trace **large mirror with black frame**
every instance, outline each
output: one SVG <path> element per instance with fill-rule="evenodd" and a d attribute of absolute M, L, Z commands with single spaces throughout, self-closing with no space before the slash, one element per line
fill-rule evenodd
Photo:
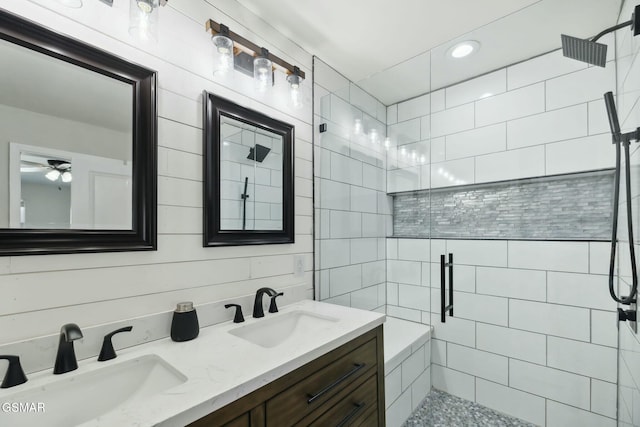
<path fill-rule="evenodd" d="M 0 255 L 16 255 L 141 250 L 154 250 L 156 246 L 156 159 L 157 133 L 155 72 L 0 10 L 0 141 L 0 168 L 6 172 L 0 175 Z"/>
<path fill-rule="evenodd" d="M 294 130 L 293 126 L 253 110 L 238 105 L 224 98 L 205 92 L 204 173 L 204 246 L 294 243 L 294 189 L 293 152 Z"/>

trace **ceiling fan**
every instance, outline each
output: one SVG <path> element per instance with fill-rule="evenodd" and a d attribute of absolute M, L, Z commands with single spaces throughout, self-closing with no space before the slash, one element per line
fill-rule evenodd
<path fill-rule="evenodd" d="M 22 159 L 20 168 L 21 172 L 30 173 L 36 172 L 41 173 L 45 172 L 45 177 L 51 181 L 56 181 L 60 178 L 63 183 L 68 183 L 72 181 L 71 165 L 70 161 L 57 159 L 47 159 L 45 164 L 41 162 Z"/>

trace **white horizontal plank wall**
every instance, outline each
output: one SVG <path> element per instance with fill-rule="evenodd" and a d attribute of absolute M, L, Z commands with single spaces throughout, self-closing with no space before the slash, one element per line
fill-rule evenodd
<path fill-rule="evenodd" d="M 142 46 L 128 36 L 128 0 L 116 0 L 111 8 L 98 1 L 85 1 L 82 9 L 72 9 L 50 0 L 19 1 L 1 0 L 0 7 L 8 11 L 158 72 L 158 251 L 144 252 L 8 257 L 0 258 L 0 291 L 3 296 L 0 303 L 0 345 L 58 333 L 62 323 L 75 322 L 83 328 L 172 310 L 179 301 L 192 300 L 197 306 L 248 295 L 263 285 L 279 288 L 302 284 L 306 292 L 285 297 L 284 303 L 312 295 L 312 199 L 311 56 L 260 18 L 234 1 L 174 0 L 160 10 L 159 43 Z M 213 248 L 202 248 L 202 94 L 204 90 L 211 92 L 295 126 L 295 244 Z M 275 89 L 266 96 L 256 96 L 251 79 L 236 73 L 234 81 L 214 82 L 210 57 L 212 45 L 204 27 L 208 18 L 225 23 L 233 30 L 304 70 L 309 81 L 302 85 L 306 106 L 299 111 L 289 107 L 287 86 L 282 73 L 277 72 Z M 303 256 L 305 273 L 301 276 L 294 276 L 294 256 Z"/>
<path fill-rule="evenodd" d="M 433 325 L 432 354 L 432 385 L 437 388 L 542 426 L 569 425 L 616 425 L 616 307 L 607 294 L 608 244 L 603 242 L 581 242 L 412 239 L 387 238 L 387 315 Z M 611 168 L 615 165 L 615 151 L 611 144 L 603 95 L 607 91 L 616 91 L 615 60 L 612 47 L 606 68 L 592 67 L 563 57 L 559 50 L 387 108 L 390 146 L 386 187 L 388 193 L 502 181 Z M 446 323 L 440 323 L 440 254 L 454 253 L 454 317 L 447 317 Z"/>
<path fill-rule="evenodd" d="M 623 132 L 628 132 L 640 127 L 640 37 L 633 37 L 630 31 L 621 30 L 616 42 L 617 68 L 617 80 L 618 90 L 616 99 L 620 123 Z M 618 410 L 619 426 L 640 426 L 640 365 L 637 358 L 640 353 L 640 339 L 627 324 L 620 324 L 619 332 L 619 357 Z M 632 282 L 630 259 L 628 252 L 629 239 L 626 227 L 627 220 L 626 209 L 626 194 L 622 191 L 619 209 L 618 249 L 619 253 L 619 295 L 627 296 Z M 635 251 L 637 260 L 640 250 L 639 243 L 638 201 L 640 197 L 640 178 L 637 173 L 640 163 L 640 151 L 636 142 L 631 144 L 631 188 Z M 625 0 L 619 18 L 619 22 L 627 21 L 637 3 Z M 629 305 L 623 308 L 629 310 Z"/>
<path fill-rule="evenodd" d="M 386 107 L 374 98 L 316 57 L 314 61 L 315 143 L 314 165 L 316 200 L 315 208 L 316 280 L 319 300 L 364 309 L 385 312 L 386 253 L 385 240 L 391 220 L 390 209 L 390 198 L 386 194 L 386 155 L 384 147 L 384 140 L 386 133 Z M 319 124 L 326 124 L 327 132 L 319 133 Z"/>

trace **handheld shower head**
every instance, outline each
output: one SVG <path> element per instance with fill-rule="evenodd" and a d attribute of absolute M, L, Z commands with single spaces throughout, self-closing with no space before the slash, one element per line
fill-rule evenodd
<path fill-rule="evenodd" d="M 610 127 L 613 139 L 615 143 L 620 141 L 621 133 L 616 107 L 612 92 L 608 92 L 604 94 L 604 98 L 607 110 Z"/>

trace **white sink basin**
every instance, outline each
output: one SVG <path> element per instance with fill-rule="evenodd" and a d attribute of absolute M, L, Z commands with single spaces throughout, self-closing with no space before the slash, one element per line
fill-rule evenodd
<path fill-rule="evenodd" d="M 271 348 L 279 345 L 287 341 L 294 340 L 302 336 L 307 336 L 338 321 L 338 319 L 333 317 L 325 316 L 302 310 L 290 311 L 292 312 L 281 313 L 260 319 L 256 319 L 254 323 L 239 327 L 229 330 L 229 333 L 245 340 L 266 348 Z"/>
<path fill-rule="evenodd" d="M 118 363 L 109 363 L 102 367 L 88 372 L 80 373 L 73 372 L 60 375 L 58 379 L 40 386 L 22 390 L 17 390 L 29 386 L 29 382 L 16 388 L 16 393 L 0 397 L 2 403 L 32 403 L 36 405 L 31 412 L 1 412 L 0 417 L 0 424 L 15 427 L 30 426 L 65 427 L 74 426 L 93 419 L 116 409 L 124 404 L 128 405 L 141 403 L 144 399 L 185 382 L 187 378 L 157 355 L 146 355 L 138 358 Z M 37 403 L 42 404 L 43 412 L 37 412 Z"/>

